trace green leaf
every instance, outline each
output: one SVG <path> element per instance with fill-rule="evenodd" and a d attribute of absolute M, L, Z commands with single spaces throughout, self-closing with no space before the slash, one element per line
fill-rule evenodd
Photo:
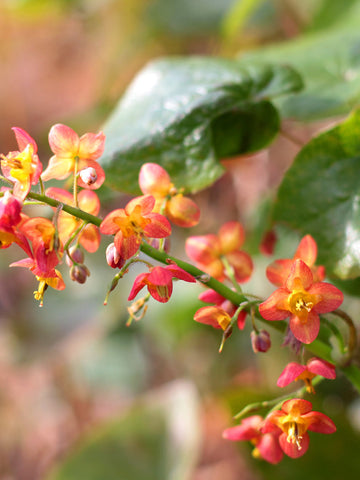
<path fill-rule="evenodd" d="M 282 98 L 276 103 L 284 117 L 305 121 L 322 119 L 341 114 L 347 114 L 360 103 L 360 32 L 357 26 L 355 30 L 345 28 L 329 30 L 318 34 L 308 34 L 293 40 L 246 54 L 241 57 L 241 61 L 253 63 L 275 62 L 293 66 L 304 78 L 305 87 L 300 93 Z"/>
<path fill-rule="evenodd" d="M 110 421 L 106 424 L 91 431 L 89 435 L 83 439 L 63 462 L 48 475 L 47 480 L 158 480 L 162 479 L 173 480 L 183 480 L 190 479 L 198 457 L 199 447 L 198 398 L 195 390 L 191 383 L 184 381 L 176 381 L 140 402 L 138 406 L 131 409 L 123 418 Z"/>
<path fill-rule="evenodd" d="M 151 63 L 138 74 L 104 127 L 107 140 L 104 154 L 101 161 L 107 175 L 107 183 L 111 188 L 138 195 L 138 174 L 142 164 L 148 162 L 159 163 L 167 170 L 176 186 L 194 192 L 213 184 L 225 172 L 218 159 L 224 155 L 236 155 L 255 151 L 267 145 L 279 130 L 279 115 L 268 99 L 301 88 L 301 79 L 293 69 L 281 66 L 243 66 L 234 60 L 206 57 L 181 58 L 161 59 Z"/>
<path fill-rule="evenodd" d="M 360 110 L 357 110 L 342 123 L 310 141 L 298 154 L 293 164 L 287 172 L 279 189 L 274 214 L 275 221 L 282 222 L 295 229 L 303 235 L 310 233 L 316 240 L 319 250 L 317 263 L 325 265 L 328 273 L 343 279 L 350 279 L 360 276 L 360 178 L 358 174 L 360 167 Z"/>

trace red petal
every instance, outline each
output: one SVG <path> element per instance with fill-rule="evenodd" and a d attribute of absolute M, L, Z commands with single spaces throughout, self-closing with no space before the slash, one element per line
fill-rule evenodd
<path fill-rule="evenodd" d="M 253 263 L 251 257 L 246 253 L 242 251 L 236 251 L 226 255 L 226 257 L 231 266 L 233 267 L 236 280 L 240 283 L 243 283 L 248 281 L 252 273 L 253 269 Z"/>
<path fill-rule="evenodd" d="M 302 320 L 298 317 L 293 315 L 290 319 L 290 328 L 295 337 L 301 342 L 308 344 L 314 341 L 319 333 L 320 325 L 320 319 L 318 315 L 313 311 L 309 312 L 306 322 Z"/>
<path fill-rule="evenodd" d="M 315 241 L 311 235 L 307 235 L 302 238 L 296 251 L 294 256 L 294 260 L 299 259 L 303 260 L 309 267 L 313 266 L 315 263 L 317 255 L 317 245 Z"/>
<path fill-rule="evenodd" d="M 136 254 L 140 246 L 141 242 L 141 238 L 135 235 L 133 235 L 126 237 L 123 236 L 121 230 L 115 235 L 114 242 L 115 246 L 121 256 L 125 259 L 129 259 Z"/>
<path fill-rule="evenodd" d="M 312 285 L 312 287 L 308 291 L 312 294 L 321 296 L 321 301 L 317 303 L 313 308 L 314 312 L 321 314 L 330 312 L 336 309 L 342 304 L 344 296 L 342 292 L 337 288 L 333 285 L 325 282 L 320 282 Z"/>
<path fill-rule="evenodd" d="M 218 307 L 210 306 L 200 308 L 194 315 L 194 320 L 200 323 L 206 324 L 218 329 L 222 328 L 219 323 L 219 319 L 224 318 L 228 318 L 230 324 L 231 319 L 229 315 L 225 311 Z"/>
<path fill-rule="evenodd" d="M 81 232 L 79 239 L 80 244 L 84 247 L 84 249 L 91 253 L 93 253 L 97 251 L 99 247 L 101 242 L 101 238 L 98 227 L 91 224 L 87 224 Z"/>
<path fill-rule="evenodd" d="M 54 154 L 58 156 L 62 156 L 64 155 L 73 157 L 78 155 L 78 151 L 80 142 L 78 135 L 69 127 L 65 125 L 61 124 L 56 124 L 50 129 L 49 136 L 49 141 L 50 147 Z"/>
<path fill-rule="evenodd" d="M 200 210 L 194 201 L 180 194 L 174 196 L 167 202 L 166 207 L 166 215 L 172 223 L 181 227 L 189 228 L 198 224 L 200 216 Z"/>
<path fill-rule="evenodd" d="M 194 283 L 196 280 L 193 276 L 178 266 L 176 265 L 169 265 L 165 267 L 164 268 L 170 271 L 173 277 L 177 278 L 181 280 Z"/>
<path fill-rule="evenodd" d="M 279 438 L 279 443 L 281 447 L 285 454 L 292 458 L 298 458 L 304 455 L 308 449 L 309 445 L 309 436 L 306 431 L 302 436 L 301 443 L 301 449 L 299 449 L 296 443 L 292 443 L 287 441 L 287 433 L 282 433 Z"/>
<path fill-rule="evenodd" d="M 257 438 L 261 437 L 260 428 L 263 423 L 262 417 L 258 415 L 254 415 L 246 418 L 242 420 L 241 424 L 227 429 L 222 434 L 223 438 L 234 441 L 250 441 Z"/>
<path fill-rule="evenodd" d="M 306 290 L 310 288 L 313 283 L 313 275 L 310 268 L 306 264 L 305 262 L 300 259 L 296 259 L 293 263 L 290 270 L 289 276 L 285 284 L 287 289 L 291 292 L 299 287 L 299 280 L 302 287 Z"/>
<path fill-rule="evenodd" d="M 213 303 L 217 305 L 219 305 L 226 299 L 217 292 L 211 289 L 208 289 L 200 294 L 198 298 L 203 302 L 208 303 Z"/>
<path fill-rule="evenodd" d="M 229 221 L 222 225 L 223 226 L 219 229 L 218 236 L 221 246 L 221 250 L 222 254 L 227 254 L 239 249 L 242 245 L 244 241 L 245 237 L 244 229 L 241 223 L 236 221 Z"/>
<path fill-rule="evenodd" d="M 329 434 L 336 432 L 336 427 L 333 421 L 328 417 L 322 413 L 313 411 L 306 414 L 302 417 L 309 423 L 308 430 L 320 433 Z"/>
<path fill-rule="evenodd" d="M 307 367 L 303 365 L 299 364 L 295 362 L 290 362 L 285 368 L 279 377 L 277 382 L 277 386 L 282 387 L 284 387 L 288 385 L 292 382 L 302 373 L 307 369 Z"/>
<path fill-rule="evenodd" d="M 139 205 L 141 208 L 141 215 L 146 216 L 152 212 L 155 205 L 155 198 L 151 195 L 143 195 L 145 196 L 140 196 L 133 199 L 129 201 L 125 207 L 125 210 L 127 215 L 131 215 L 135 207 Z"/>
<path fill-rule="evenodd" d="M 147 215 L 146 214 L 146 218 L 150 219 L 151 223 L 147 224 L 144 228 L 144 232 L 147 237 L 154 238 L 164 238 L 171 235 L 171 227 L 169 221 L 163 215 L 156 213 L 151 213 Z"/>
<path fill-rule="evenodd" d="M 283 288 L 279 288 L 272 293 L 269 298 L 259 305 L 259 311 L 263 318 L 270 321 L 277 320 L 283 320 L 290 316 L 290 311 L 278 308 L 278 306 L 284 307 L 283 306 L 289 296 L 289 292 Z"/>
<path fill-rule="evenodd" d="M 125 209 L 118 209 L 111 211 L 104 219 L 100 225 L 100 233 L 109 235 L 114 234 L 120 230 L 120 228 L 116 221 L 117 218 L 126 218 L 127 216 L 124 210 Z"/>
<path fill-rule="evenodd" d="M 257 447 L 260 452 L 263 459 L 272 464 L 277 464 L 282 460 L 283 456 L 283 452 L 280 446 L 278 436 L 271 433 L 266 433 L 268 434 L 264 434 L 257 445 Z"/>
<path fill-rule="evenodd" d="M 139 174 L 139 186 L 143 194 L 150 194 L 155 196 L 164 197 L 169 194 L 170 190 L 172 186 L 170 178 L 168 174 L 164 168 L 159 165 L 155 163 L 147 163 L 141 166 Z"/>
<path fill-rule="evenodd" d="M 144 281 L 149 274 L 147 273 L 143 273 L 139 275 L 138 275 L 135 280 L 129 295 L 128 298 L 129 301 L 133 300 L 142 288 L 146 285 L 145 281 Z"/>
<path fill-rule="evenodd" d="M 273 284 L 279 287 L 284 286 L 287 279 L 290 273 L 291 268 L 293 261 L 289 259 L 281 259 L 273 262 L 267 267 L 266 271 L 266 275 L 269 281 Z"/>
<path fill-rule="evenodd" d="M 286 413 L 291 415 L 292 411 L 296 409 L 296 416 L 299 415 L 303 415 L 312 411 L 312 404 L 308 401 L 303 399 L 295 398 L 296 399 L 291 399 L 284 402 L 282 406 L 282 411 Z"/>
<path fill-rule="evenodd" d="M 99 198 L 96 193 L 91 190 L 82 190 L 79 194 L 78 196 L 79 208 L 84 211 L 93 215 L 97 215 L 100 209 L 100 202 Z"/>
<path fill-rule="evenodd" d="M 80 159 L 94 160 L 98 159 L 102 154 L 104 150 L 105 142 L 105 136 L 102 131 L 97 134 L 91 133 L 87 133 L 81 136 L 79 143 L 79 150 L 78 155 Z"/>
<path fill-rule="evenodd" d="M 336 378 L 336 374 L 335 365 L 331 364 L 331 363 L 326 361 L 315 357 L 310 359 L 307 363 L 307 368 L 310 372 L 328 379 L 334 379 Z"/>
<path fill-rule="evenodd" d="M 12 127 L 12 129 L 15 135 L 19 148 L 20 152 L 24 150 L 28 144 L 32 145 L 34 154 L 37 153 L 37 145 L 34 139 L 24 130 L 19 127 Z"/>
<path fill-rule="evenodd" d="M 212 262 L 217 259 L 220 253 L 220 243 L 217 236 L 213 234 L 209 234 L 202 236 L 192 236 L 187 239 L 185 245 L 185 249 L 188 256 L 190 258 L 196 262 L 206 265 Z"/>

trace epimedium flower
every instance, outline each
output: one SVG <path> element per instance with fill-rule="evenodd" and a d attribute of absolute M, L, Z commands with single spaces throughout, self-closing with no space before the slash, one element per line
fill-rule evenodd
<path fill-rule="evenodd" d="M 217 292 L 211 289 L 207 289 L 207 290 L 201 293 L 198 298 L 205 303 L 212 303 L 223 310 L 228 314 L 230 318 L 234 315 L 238 307 L 229 300 L 224 297 Z M 237 319 L 237 325 L 240 330 L 243 330 L 245 326 L 245 322 L 247 314 L 245 310 L 239 312 Z M 209 323 L 217 328 L 221 328 L 217 321 Z"/>
<path fill-rule="evenodd" d="M 307 235 L 302 238 L 292 259 L 280 259 L 276 260 L 269 265 L 266 270 L 266 275 L 269 281 L 276 286 L 283 286 L 285 283 L 290 272 L 291 266 L 296 259 L 301 259 L 312 271 L 314 282 L 321 282 L 325 277 L 325 266 L 316 266 L 315 264 L 317 256 L 317 243 L 311 235 Z"/>
<path fill-rule="evenodd" d="M 12 130 L 14 131 L 19 150 L 9 152 L 7 156 L 0 155 L 2 172 L 5 177 L 14 183 L 13 194 L 22 200 L 26 197 L 30 190 L 32 185 L 37 184 L 42 170 L 42 165 L 37 154 L 37 145 L 34 139 L 24 130 L 18 127 L 13 127 Z"/>
<path fill-rule="evenodd" d="M 166 303 L 170 299 L 173 288 L 172 282 L 174 277 L 175 278 L 188 282 L 196 282 L 195 278 L 187 272 L 174 264 L 171 264 L 164 267 L 160 266 L 151 267 L 149 272 L 143 273 L 137 276 L 134 283 L 128 298 L 129 301 L 133 300 L 141 289 L 146 286 L 151 296 L 156 300 L 162 303 Z"/>
<path fill-rule="evenodd" d="M 55 227 L 51 221 L 45 218 L 39 217 L 34 217 L 26 220 L 19 226 L 24 235 L 31 241 L 33 249 L 33 258 L 39 271 L 45 274 L 53 270 L 60 261 L 63 251 L 63 247 L 59 241 Z M 36 275 L 40 276 L 37 272 Z"/>
<path fill-rule="evenodd" d="M 240 249 L 244 242 L 245 236 L 243 227 L 240 222 L 235 221 L 231 221 L 222 225 L 217 234 L 209 234 L 201 236 L 193 236 L 188 238 L 185 245 L 186 253 L 192 260 L 196 262 L 197 266 L 215 278 L 221 281 L 225 279 L 226 275 L 226 269 L 224 263 L 227 262 L 233 270 L 236 280 L 240 283 L 248 281 L 251 275 L 253 268 L 253 263 L 250 256 L 245 252 Z"/>
<path fill-rule="evenodd" d="M 290 384 L 291 382 L 301 380 L 305 382 L 307 393 L 316 393 L 312 384 L 312 379 L 318 375 L 328 379 L 335 379 L 336 375 L 335 366 L 329 362 L 316 357 L 313 357 L 307 361 L 306 365 L 303 365 L 296 362 L 290 362 L 285 368 L 279 377 L 277 383 L 278 387 L 284 387 Z"/>
<path fill-rule="evenodd" d="M 171 227 L 167 219 L 162 215 L 153 211 L 155 203 L 155 198 L 149 194 L 132 199 L 123 209 L 116 209 L 109 213 L 102 222 L 100 226 L 101 233 L 110 235 L 114 234 L 114 244 L 120 255 L 123 259 L 127 259 L 133 256 L 138 250 L 143 238 L 165 238 L 171 234 Z"/>
<path fill-rule="evenodd" d="M 296 259 L 291 266 L 290 273 L 284 285 L 273 292 L 269 298 L 259 305 L 259 311 L 263 318 L 270 321 L 283 320 L 290 316 L 290 328 L 295 337 L 300 341 L 307 344 L 311 343 L 317 337 L 320 326 L 320 319 L 319 314 L 328 313 L 338 308 L 341 304 L 343 300 L 343 294 L 337 287 L 325 282 L 314 282 L 311 270 L 301 259 Z"/>
<path fill-rule="evenodd" d="M 254 446 L 252 453 L 253 458 L 261 458 L 272 464 L 277 464 L 283 459 L 283 452 L 279 444 L 279 435 L 281 434 L 281 430 L 264 433 L 261 430 L 265 420 L 259 415 L 253 415 L 242 420 L 241 424 L 227 429 L 223 432 L 223 438 L 233 441 L 250 441 Z"/>
<path fill-rule="evenodd" d="M 61 273 L 56 269 L 49 263 L 47 266 L 47 270 L 43 270 L 44 265 L 39 266 L 38 262 L 34 255 L 30 251 L 29 257 L 10 264 L 10 267 L 21 267 L 28 268 L 35 276 L 38 282 L 39 282 L 38 289 L 34 291 L 34 298 L 40 301 L 40 306 L 43 306 L 44 296 L 45 292 L 49 286 L 57 290 L 61 290 L 65 289 L 65 284 L 62 277 Z"/>
<path fill-rule="evenodd" d="M 336 427 L 330 418 L 320 412 L 312 411 L 312 406 L 311 402 L 302 399 L 294 398 L 283 403 L 281 410 L 272 411 L 266 418 L 263 426 L 261 430 L 264 434 L 278 431 L 280 429 L 279 443 L 281 448 L 285 454 L 292 458 L 297 458 L 305 454 L 309 446 L 309 436 L 307 432 L 310 431 L 327 434 L 335 433 Z"/>
<path fill-rule="evenodd" d="M 96 161 L 102 154 L 104 150 L 105 139 L 105 135 L 101 132 L 97 134 L 91 133 L 87 133 L 79 137 L 77 133 L 71 128 L 62 124 L 56 124 L 50 129 L 49 136 L 49 142 L 51 150 L 54 154 L 49 161 L 48 166 L 41 176 L 42 180 L 45 181 L 52 179 L 66 179 L 70 174 L 74 174 L 76 169 L 79 175 L 77 180 L 78 186 L 89 189 L 97 189 L 101 186 L 105 179 L 105 174 L 103 169 Z M 91 168 L 92 179 L 90 182 L 87 174 Z M 85 170 L 86 172 L 85 177 L 81 172 Z"/>
<path fill-rule="evenodd" d="M 83 220 L 77 218 L 62 210 L 61 210 L 58 216 L 57 223 L 58 234 L 61 241 L 64 245 L 67 241 L 80 226 L 82 224 Z M 92 224 L 86 224 L 78 236 L 78 241 L 88 252 L 92 253 L 96 252 L 100 244 L 101 240 L 100 232 L 98 227 Z M 100 208 L 100 202 L 96 193 L 90 190 L 81 190 L 78 195 L 78 207 L 85 212 L 94 215 L 98 215 Z M 46 190 L 46 195 L 65 204 L 74 205 L 73 197 L 71 193 L 60 188 L 51 187 Z"/>
<path fill-rule="evenodd" d="M 158 164 L 154 163 L 146 163 L 141 168 L 139 174 L 139 185 L 143 194 L 150 194 L 156 199 L 155 210 L 162 213 L 173 223 L 181 227 L 191 227 L 198 224 L 200 216 L 200 210 L 194 201 L 180 193 L 171 181 L 170 177 L 166 170 Z"/>

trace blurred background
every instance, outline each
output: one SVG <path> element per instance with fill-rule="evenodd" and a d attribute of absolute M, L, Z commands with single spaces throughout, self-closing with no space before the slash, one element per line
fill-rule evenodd
<path fill-rule="evenodd" d="M 68 288 L 62 292 L 47 291 L 42 310 L 32 298 L 35 282 L 31 274 L 7 266 L 20 258 L 15 246 L 1 252 L 0 261 L 0 480 L 219 480 L 256 480 L 278 478 L 336 479 L 344 477 L 344 465 L 352 478 L 360 474 L 360 466 L 356 456 L 360 438 L 360 404 L 350 384 L 342 378 L 321 385 L 313 402 L 314 410 L 325 411 L 339 427 L 335 436 L 311 435 L 310 451 L 298 461 L 286 458 L 277 467 L 251 459 L 251 446 L 223 441 L 222 430 L 235 424 L 231 417 L 248 403 L 280 395 L 275 382 L 289 359 L 289 352 L 281 346 L 282 338 L 271 330 L 272 349 L 268 355 L 252 353 L 249 324 L 243 332 L 234 332 L 219 356 L 220 333 L 193 321 L 193 314 L 202 305 L 197 299 L 202 287 L 176 282 L 170 303 L 161 306 L 151 299 L 146 317 L 127 328 L 127 297 L 135 276 L 143 270 L 135 268 L 121 281 L 104 308 L 103 301 L 114 272 L 106 265 L 104 253 L 109 240 L 105 238 L 98 253 L 85 258 L 92 275 L 84 286 L 73 283 L 64 268 L 63 275 Z M 195 0 L 4 0 L 0 3 L 1 57 L 0 103 L 0 143 L 3 154 L 16 148 L 11 126 L 21 127 L 37 140 L 41 159 L 46 163 L 51 154 L 47 141 L 48 130 L 54 123 L 67 123 L 80 134 L 98 131 L 136 73 L 152 58 L 170 55 L 217 55 L 231 57 L 272 42 L 284 42 L 308 32 L 316 32 L 335 24 L 359 2 L 348 0 L 346 7 L 337 2 L 322 0 Z M 272 259 L 259 256 L 256 225 L 261 221 L 262 199 L 274 189 L 299 146 L 281 136 L 267 152 L 226 162 L 227 172 L 213 187 L 195 196 L 203 215 L 199 225 L 187 232 L 176 228 L 172 240 L 172 253 L 184 259 L 185 236 L 218 231 L 221 222 L 237 219 L 244 222 L 248 235 L 244 249 L 253 255 L 256 267 L 253 278 L 243 290 L 266 296 L 272 290 L 264 276 L 265 267 Z M 294 255 L 293 238 L 285 235 L 275 251 L 283 257 Z M 128 198 L 118 194 L 105 203 L 102 211 L 124 206 Z M 306 124 L 297 127 L 299 137 L 305 141 L 319 125 Z"/>

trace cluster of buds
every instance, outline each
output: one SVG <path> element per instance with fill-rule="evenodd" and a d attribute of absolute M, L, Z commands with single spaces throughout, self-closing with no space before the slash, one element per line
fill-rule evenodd
<path fill-rule="evenodd" d="M 338 309 L 343 300 L 343 292 L 325 281 L 325 268 L 316 265 L 317 247 L 315 240 L 308 234 L 302 239 L 293 258 L 276 260 L 266 270 L 267 279 L 277 288 L 265 302 L 255 296 L 244 294 L 241 286 L 250 279 L 254 268 L 252 258 L 242 249 L 245 241 L 244 225 L 237 221 L 229 221 L 222 225 L 216 234 L 191 236 L 186 240 L 185 251 L 195 266 L 168 256 L 169 242 L 173 224 L 187 228 L 197 225 L 201 212 L 193 200 L 185 196 L 183 189 L 175 186 L 166 170 L 158 164 L 145 163 L 139 171 L 139 185 L 142 195 L 132 199 L 122 208 L 117 208 L 108 213 L 102 221 L 98 216 L 101 202 L 95 192 L 105 181 L 105 173 L 97 161 L 104 151 L 104 133 L 87 133 L 80 137 L 68 126 L 57 124 L 49 131 L 49 144 L 53 154 L 43 173 L 34 139 L 21 128 L 13 128 L 19 149 L 0 156 L 3 179 L 10 187 L 2 187 L 0 194 L 0 248 L 4 249 L 15 243 L 25 252 L 27 258 L 14 262 L 10 266 L 27 267 L 35 276 L 39 283 L 34 295 L 42 306 L 45 291 L 49 286 L 58 290 L 65 289 L 65 284 L 58 267 L 66 259 L 71 280 L 84 284 L 91 273 L 85 263 L 84 251 L 91 253 L 96 252 L 101 242 L 101 234 L 113 236 L 106 250 L 106 260 L 109 266 L 117 271 L 112 281 L 104 303 L 133 263 L 145 263 L 147 270 L 136 277 L 128 297 L 132 303 L 128 310 L 130 319 L 140 320 L 145 314 L 150 297 L 161 303 L 168 303 L 173 291 L 173 280 L 195 283 L 197 279 L 209 288 L 200 294 L 199 299 L 208 304 L 195 311 L 194 320 L 222 331 L 221 352 L 235 325 L 243 331 L 247 317 L 251 319 L 252 329 L 250 337 L 254 353 L 267 352 L 271 346 L 270 333 L 265 329 L 258 329 L 255 323 L 256 316 L 265 321 L 282 321 L 289 318 L 287 337 L 298 347 L 313 342 L 319 334 L 320 316 Z M 332 421 L 324 414 L 312 411 L 311 402 L 298 398 L 292 398 L 270 412 L 265 418 L 256 415 L 243 419 L 240 425 L 225 430 L 224 438 L 232 440 L 249 440 L 255 445 L 253 455 L 275 464 L 283 458 L 283 453 L 295 459 L 304 454 L 309 446 L 308 431 L 333 433 L 336 429 Z M 294 381 L 303 380 L 306 393 L 316 393 L 312 382 L 315 377 L 335 379 L 335 366 L 315 356 L 305 363 L 290 362 L 284 369 L 277 382 L 278 387 L 285 387 Z M 30 217 L 22 211 L 24 206 L 32 200 L 52 206 L 52 218 Z M 274 232 L 268 231 L 259 249 L 266 255 L 272 254 L 276 239 Z M 55 179 L 64 180 L 70 177 L 72 190 L 55 187 L 44 188 L 44 182 Z M 157 265 L 140 257 L 141 250 L 166 265 Z M 135 298 L 146 286 L 147 294 L 141 298 Z M 33 185 L 39 185 L 40 194 L 30 191 Z"/>

